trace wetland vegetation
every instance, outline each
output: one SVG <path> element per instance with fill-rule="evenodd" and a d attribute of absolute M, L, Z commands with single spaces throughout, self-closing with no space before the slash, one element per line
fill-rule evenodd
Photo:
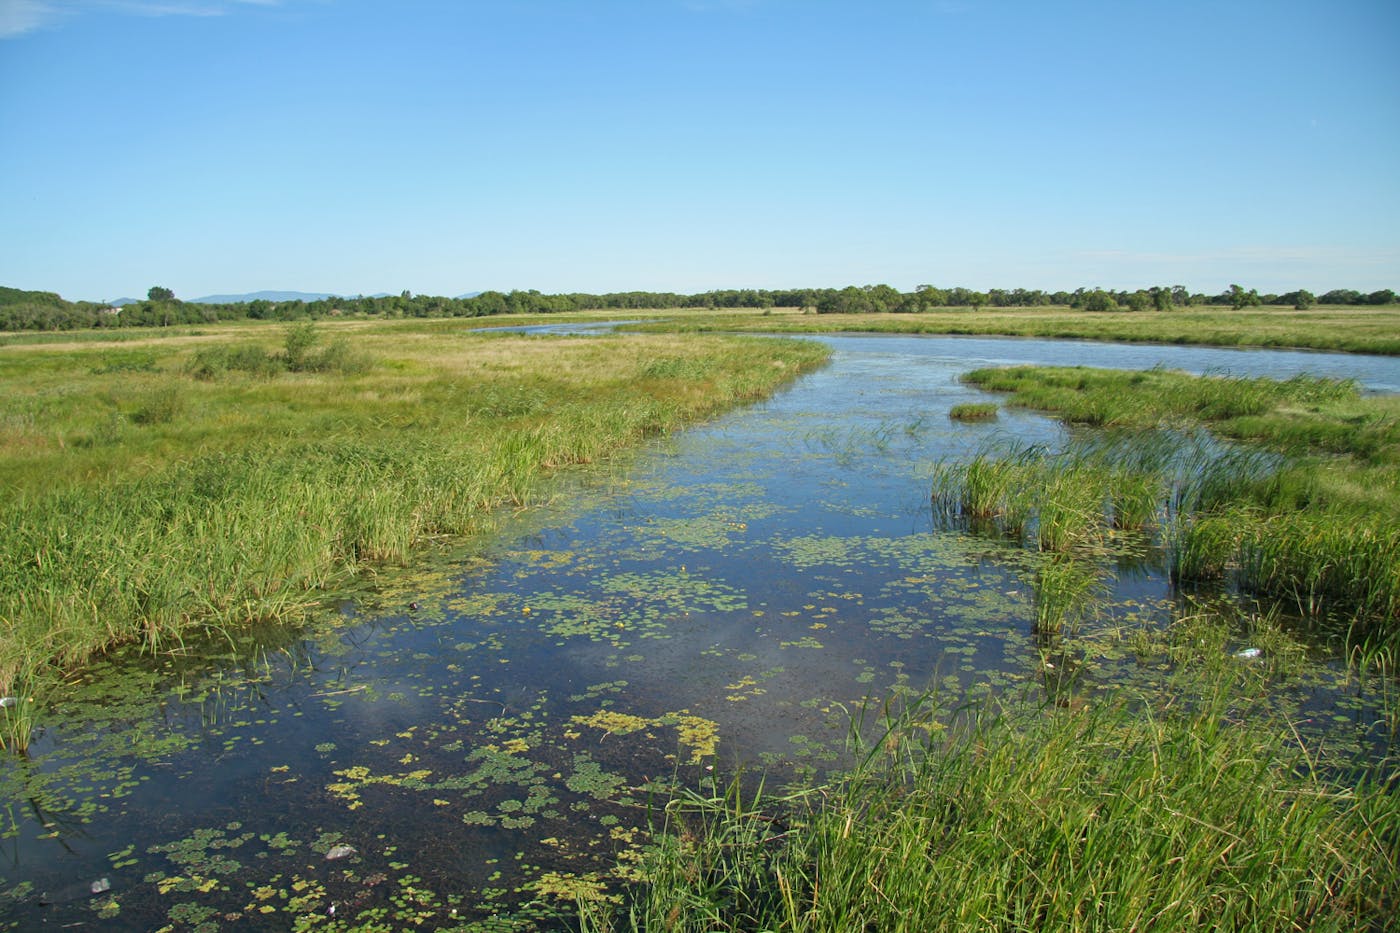
<path fill-rule="evenodd" d="M 1078 434 L 1062 449 L 1008 442 L 939 464 L 933 477 L 935 512 L 977 534 L 1012 541 L 1034 553 L 1034 630 L 1045 674 L 1043 694 L 1014 693 L 954 710 L 937 691 L 887 705 L 868 735 L 852 730 L 858 761 L 840 782 L 783 798 L 719 784 L 673 799 L 645 887 L 626 914 L 588 918 L 591 929 L 782 930 L 1130 929 L 1382 930 L 1400 907 L 1400 791 L 1393 754 L 1400 727 L 1393 696 L 1400 645 L 1400 434 L 1395 397 L 1363 396 L 1348 382 L 1299 376 L 1287 380 L 1044 367 L 971 371 L 966 382 L 1010 394 L 1009 404 L 1040 409 L 1100 430 Z M 1351 670 L 1378 667 L 1387 700 L 1379 754 L 1329 759 L 1319 735 L 1306 736 L 1270 698 L 1289 690 L 1319 636 L 1346 646 Z M 1113 567 L 1161 550 L 1174 581 L 1196 588 L 1165 629 L 1115 632 L 1099 619 Z M 1139 665 L 1171 672 L 1150 691 L 1128 682 L 1085 696 L 1073 670 L 1095 651 L 1074 643 L 1084 634 L 1129 643 Z M 1263 603 L 1217 603 L 1225 583 Z M 1280 610 L 1301 623 L 1280 628 Z"/>
<path fill-rule="evenodd" d="M 154 651 L 172 650 L 197 633 L 232 632 L 261 621 L 298 619 L 358 574 L 409 561 L 417 546 L 437 536 L 469 534 L 490 524 L 498 507 L 525 505 L 543 472 L 603 458 L 642 439 L 761 396 L 824 359 L 825 351 L 811 344 L 602 336 L 561 343 L 518 334 L 473 332 L 451 321 L 342 327 L 309 324 L 242 326 L 134 345 L 73 342 L 10 348 L 0 359 L 0 393 L 6 398 L 0 436 L 4 521 L 0 535 L 0 696 L 35 696 L 52 673 L 70 671 L 104 649 L 133 640 Z M 3 710 L 12 721 L 4 744 L 24 745 L 26 703 Z"/>
<path fill-rule="evenodd" d="M 35 608 L 31 654 L 16 657 L 11 683 L 48 683 L 48 694 L 18 710 L 36 743 L 4 768 L 0 929 L 51 921 L 210 931 L 254 922 L 303 929 L 606 930 L 1184 928 L 1369 930 L 1397 911 L 1400 837 L 1394 750 L 1400 727 L 1396 666 L 1394 580 L 1395 402 L 1343 382 L 1060 369 L 983 370 L 913 355 L 925 344 L 894 338 L 819 345 L 666 335 L 560 337 L 467 332 L 459 321 L 223 325 L 140 340 L 19 342 L 0 350 L 6 393 L 11 604 Z M 1377 544 L 1339 537 L 1316 566 L 1268 564 L 1259 547 L 1293 523 L 1303 542 L 1372 529 Z M 560 470 L 650 439 L 649 453 L 627 469 Z M 657 444 L 664 431 L 763 396 L 770 400 Z M 69 636 L 100 629 L 124 648 L 67 650 Z M 298 618 L 331 602 L 304 627 L 250 628 L 257 618 Z M 38 614 L 66 604 L 66 625 L 39 639 Z M 107 606 L 122 608 L 135 625 L 108 631 Z M 448 542 L 496 525 L 466 551 Z M 1369 555 L 1339 570 L 1326 554 Z M 954 417 L 992 407 L 996 420 Z M 776 313 L 751 322 L 815 319 Z"/>
<path fill-rule="evenodd" d="M 1088 456 L 1024 457 L 954 469 L 962 474 L 961 508 L 976 517 L 1024 527 L 1034 509 L 1041 546 L 1054 550 L 1101 538 L 1105 528 L 1158 528 L 1169 543 L 1171 575 L 1180 585 L 1225 579 L 1244 592 L 1285 603 L 1288 611 L 1337 626 L 1352 645 L 1381 647 L 1393 660 L 1400 645 L 1400 431 L 1400 398 L 1361 395 L 1354 383 L 1301 376 L 1283 380 L 1221 376 L 1196 377 L 1159 370 L 1131 373 L 1073 368 L 1016 368 L 969 372 L 969 383 L 1012 394 L 1012 403 L 1054 412 L 1072 423 L 1118 430 L 1115 443 Z M 1214 451 L 1176 446 L 1161 430 L 1201 425 L 1236 444 Z M 981 472 L 1008 473 L 995 484 L 978 484 Z M 1045 491 L 1038 503 L 1029 501 L 1034 491 Z"/>

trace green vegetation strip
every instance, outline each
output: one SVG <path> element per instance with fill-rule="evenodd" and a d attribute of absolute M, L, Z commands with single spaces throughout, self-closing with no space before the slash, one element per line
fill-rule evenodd
<path fill-rule="evenodd" d="M 810 343 L 662 337 L 551 338 L 470 332 L 461 321 L 391 323 L 212 326 L 204 333 L 162 340 L 7 347 L 0 360 L 0 607 L 0 696 L 31 696 L 47 670 L 75 666 L 116 643 L 139 641 L 154 649 L 176 645 L 194 633 L 225 632 L 259 621 L 299 619 L 357 573 L 380 562 L 405 562 L 419 545 L 435 536 L 471 534 L 489 526 L 494 510 L 529 503 L 541 477 L 554 469 L 603 459 L 646 438 L 759 397 L 824 360 L 826 351 Z M 4 707 L 7 744 L 23 744 L 25 704 Z"/>
<path fill-rule="evenodd" d="M 761 312 L 686 312 L 644 326 L 650 330 L 684 330 L 694 332 L 762 332 L 792 334 L 842 332 L 1092 339 L 1123 342 L 1202 345 L 1232 347 L 1299 348 L 1388 355 L 1400 355 L 1400 306 L 1333 307 L 1304 310 L 1273 308 L 1232 309 L 1224 307 L 1194 307 L 1161 312 L 1096 312 L 1059 307 L 1042 308 L 940 309 L 908 313 L 803 314 L 793 308 Z"/>

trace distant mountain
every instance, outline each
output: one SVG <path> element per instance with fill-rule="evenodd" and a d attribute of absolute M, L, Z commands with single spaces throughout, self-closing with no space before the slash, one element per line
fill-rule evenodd
<path fill-rule="evenodd" d="M 225 295 L 214 295 L 191 299 L 191 303 L 218 304 L 244 303 L 259 300 L 276 302 L 285 301 L 302 301 L 307 302 L 345 296 L 329 293 L 311 293 L 292 291 L 265 290 L 252 293 Z"/>
<path fill-rule="evenodd" d="M 356 297 L 379 298 L 390 297 L 391 293 L 383 292 L 362 296 L 351 293 L 312 293 L 295 291 L 264 290 L 250 293 L 213 295 L 190 299 L 186 299 L 187 303 L 207 304 L 227 304 L 244 303 L 260 300 L 275 302 L 297 301 L 308 302 L 334 298 L 349 298 Z M 118 307 L 128 304 L 140 303 L 146 299 L 132 298 L 123 298 L 107 303 L 112 306 Z M 483 293 L 479 291 L 456 296 L 460 299 L 473 298 Z"/>

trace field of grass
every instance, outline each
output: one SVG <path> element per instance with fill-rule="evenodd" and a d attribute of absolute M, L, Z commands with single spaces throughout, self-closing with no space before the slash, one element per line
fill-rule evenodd
<path fill-rule="evenodd" d="M 1304 311 L 1280 307 L 1257 307 L 1238 311 L 1222 306 L 1193 307 L 1165 312 L 1088 312 L 1061 306 L 1022 308 L 948 308 L 910 314 L 814 314 L 795 308 L 715 310 L 701 308 L 605 310 L 470 319 L 470 326 L 489 328 L 532 323 L 560 323 L 626 319 L 638 322 L 635 328 L 660 332 L 754 332 L 787 334 L 836 333 L 879 333 L 1093 339 L 1106 341 L 1244 347 L 1309 349 L 1389 355 L 1400 355 L 1400 305 L 1379 306 L 1320 306 Z M 50 345 L 56 341 L 140 344 L 215 332 L 208 327 L 190 326 L 165 329 L 142 328 L 72 332 L 0 333 L 0 346 Z M 412 321 L 345 318 L 335 326 L 372 330 L 415 325 Z M 258 325 L 215 325 L 219 333 L 233 327 Z M 443 322 L 421 321 L 416 323 L 430 328 Z"/>
<path fill-rule="evenodd" d="M 824 360 L 826 351 L 809 343 L 673 336 L 556 338 L 470 331 L 476 321 L 359 322 L 217 326 L 114 343 L 77 336 L 0 347 L 0 696 L 31 695 L 53 671 L 69 669 L 117 642 L 140 641 L 155 649 L 177 646 L 195 633 L 226 633 L 256 622 L 299 618 L 356 575 L 384 562 L 403 563 L 429 538 L 477 532 L 500 507 L 527 504 L 541 476 L 561 467 L 603 459 L 643 439 L 761 396 Z"/>
<path fill-rule="evenodd" d="M 944 309 L 914 314 L 815 315 L 792 309 L 738 312 L 681 311 L 669 315 L 665 321 L 647 325 L 651 329 L 678 329 L 697 332 L 728 331 L 754 331 L 787 334 L 845 332 L 1015 336 L 1238 347 L 1298 348 L 1391 355 L 1400 354 L 1400 306 L 1352 307 L 1319 307 L 1305 311 L 1282 308 L 1255 308 L 1239 311 L 1223 307 L 1197 307 L 1167 312 L 1086 312 L 1066 308 Z"/>

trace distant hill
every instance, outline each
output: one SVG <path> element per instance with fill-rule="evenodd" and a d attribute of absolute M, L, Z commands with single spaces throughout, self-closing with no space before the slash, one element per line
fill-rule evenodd
<path fill-rule="evenodd" d="M 310 293 L 295 291 L 264 290 L 252 293 L 206 296 L 188 300 L 193 303 L 210 304 L 222 304 L 243 303 L 259 300 L 278 302 L 283 301 L 301 301 L 308 302 L 343 296 L 332 293 Z"/>

